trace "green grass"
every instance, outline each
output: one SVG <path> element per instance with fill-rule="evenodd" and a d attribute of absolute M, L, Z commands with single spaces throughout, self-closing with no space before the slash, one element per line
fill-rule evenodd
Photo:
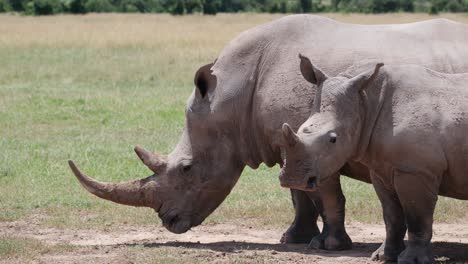
<path fill-rule="evenodd" d="M 51 254 L 67 252 L 73 250 L 74 246 L 58 244 L 60 245 L 47 245 L 40 241 L 35 239 L 25 238 L 12 236 L 8 236 L 0 235 L 0 263 L 27 263 L 39 256 L 45 254 Z"/>
<path fill-rule="evenodd" d="M 174 147 L 183 128 L 185 102 L 192 89 L 193 74 L 199 66 L 214 60 L 221 50 L 238 32 L 277 17 L 272 15 L 219 15 L 215 17 L 192 16 L 179 18 L 163 15 L 90 15 L 86 16 L 28 17 L 0 16 L 0 150 L 0 221 L 12 221 L 38 214 L 48 215 L 42 224 L 64 228 L 111 228 L 120 224 L 147 225 L 159 222 L 152 210 L 126 207 L 103 201 L 87 193 L 72 175 L 66 161 L 72 158 L 87 173 L 101 180 L 116 181 L 132 179 L 151 174 L 134 155 L 132 148 L 138 144 L 167 154 Z M 256 226 L 286 228 L 292 220 L 293 211 L 288 190 L 280 188 L 277 176 L 278 168 L 267 168 L 263 166 L 257 170 L 246 170 L 232 193 L 216 212 L 207 219 L 207 223 L 242 223 Z M 381 208 L 371 186 L 344 178 L 343 185 L 348 202 L 347 211 L 349 221 L 381 222 Z M 441 198 L 437 216 L 438 221 L 452 221 L 466 216 L 468 204 Z M 350 15 L 341 17 L 349 21 Z"/>
<path fill-rule="evenodd" d="M 23 238 L 19 238 L 2 236 L 0 238 L 0 257 L 5 258 L 17 258 L 26 254 L 32 256 L 38 254 L 45 249 L 44 245 L 37 241 Z"/>

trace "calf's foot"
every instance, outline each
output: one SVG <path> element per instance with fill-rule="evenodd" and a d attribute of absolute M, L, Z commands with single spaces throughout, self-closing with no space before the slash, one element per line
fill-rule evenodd
<path fill-rule="evenodd" d="M 430 245 L 425 247 L 421 246 L 410 246 L 405 250 L 398 256 L 398 263 L 401 264 L 427 264 L 434 263 L 434 256 Z"/>

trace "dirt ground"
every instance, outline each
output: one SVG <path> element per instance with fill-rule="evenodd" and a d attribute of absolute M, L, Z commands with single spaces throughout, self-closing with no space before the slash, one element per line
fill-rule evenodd
<path fill-rule="evenodd" d="M 305 245 L 282 245 L 278 243 L 283 230 L 263 230 L 246 226 L 238 226 L 226 224 L 210 225 L 202 225 L 184 234 L 178 235 L 170 233 L 160 226 L 135 228 L 124 226 L 113 231 L 77 230 L 66 230 L 42 227 L 38 224 L 28 221 L 0 222 L 0 236 L 12 236 L 38 240 L 48 245 L 67 245 L 70 249 L 60 252 L 43 252 L 31 261 L 35 263 L 139 263 L 143 262 L 164 263 L 203 263 L 207 262 L 230 263 L 306 263 L 374 263 L 368 259 L 372 252 L 378 248 L 384 237 L 384 226 L 358 223 L 351 223 L 347 225 L 348 231 L 354 242 L 354 249 L 338 252 L 331 252 L 307 249 Z M 468 224 L 436 224 L 434 228 L 434 249 L 438 262 L 445 263 L 468 263 Z"/>

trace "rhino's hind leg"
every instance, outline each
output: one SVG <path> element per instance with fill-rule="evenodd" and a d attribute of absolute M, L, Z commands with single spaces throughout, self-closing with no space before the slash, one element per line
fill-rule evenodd
<path fill-rule="evenodd" d="M 412 174 L 399 172 L 395 172 L 394 181 L 394 185 L 403 209 L 408 229 L 408 247 L 402 252 L 398 258 L 398 263 L 409 264 L 419 264 L 434 263 L 434 258 L 431 245 L 432 232 L 433 216 L 438 196 L 439 183 L 437 181 L 438 177 L 421 174 Z"/>
<path fill-rule="evenodd" d="M 320 231 L 317 225 L 317 220 L 319 215 L 319 211 L 309 197 L 306 192 L 302 191 L 296 190 L 291 189 L 291 193 L 293 204 L 295 211 L 295 217 L 293 222 L 286 232 L 282 236 L 280 242 L 283 243 L 300 243 L 302 244 L 309 243 L 313 237 L 319 235 Z"/>
<path fill-rule="evenodd" d="M 386 233 L 386 239 L 383 245 L 372 254 L 372 259 L 375 260 L 390 262 L 396 262 L 400 253 L 405 249 L 404 241 L 404 237 L 406 233 L 406 226 L 403 209 L 397 195 L 392 187 L 384 184 L 379 176 L 372 172 L 371 175 L 373 185 L 383 208 L 383 215 L 385 223 Z"/>
<path fill-rule="evenodd" d="M 345 231 L 341 232 L 330 232 L 330 225 L 324 222 L 324 226 L 322 232 L 318 235 L 312 238 L 308 246 L 309 248 L 314 249 L 321 249 L 338 251 L 339 250 L 347 250 L 352 248 L 352 240 Z"/>
<path fill-rule="evenodd" d="M 352 241 L 346 232 L 344 224 L 345 218 L 345 203 L 346 201 L 341 188 L 339 173 L 336 173 L 320 186 L 320 195 L 321 201 L 315 200 L 316 205 L 321 202 L 323 206 L 323 216 L 324 226 L 321 234 L 313 238 L 308 247 L 315 249 L 338 250 L 344 250 L 352 248 Z M 312 199 L 317 198 L 311 197 Z"/>

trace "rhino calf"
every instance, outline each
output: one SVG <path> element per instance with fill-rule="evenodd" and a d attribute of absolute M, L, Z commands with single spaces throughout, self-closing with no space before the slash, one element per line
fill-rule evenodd
<path fill-rule="evenodd" d="M 287 124 L 283 124 L 283 135 L 288 145 L 285 149 L 286 163 L 279 175 L 283 186 L 304 190 L 319 186 L 330 179 L 332 174 L 349 161 L 357 161 L 368 167 L 371 172 L 371 179 L 382 206 L 386 229 L 385 260 L 403 263 L 432 263 L 434 259 L 430 243 L 432 236 L 433 215 L 438 195 L 468 200 L 468 91 L 468 74 L 443 74 L 416 65 L 384 66 L 378 63 L 374 69 L 351 78 L 340 76 L 330 78 L 318 68 L 314 67 L 307 58 L 301 56 L 301 72 L 307 80 L 319 86 L 314 102 L 311 116 L 300 127 L 296 135 Z M 408 241 L 406 249 L 403 240 L 408 229 Z"/>

